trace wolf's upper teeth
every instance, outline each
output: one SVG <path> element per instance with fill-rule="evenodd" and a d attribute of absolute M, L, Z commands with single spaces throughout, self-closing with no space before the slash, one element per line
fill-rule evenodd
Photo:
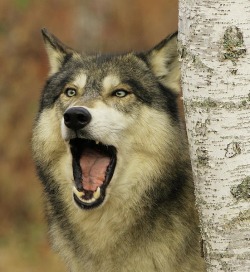
<path fill-rule="evenodd" d="M 100 196 L 101 194 L 100 190 L 101 192 L 100 187 L 96 188 L 98 189 L 93 193 L 93 197 L 97 200 Z"/>
<path fill-rule="evenodd" d="M 80 192 L 75 188 L 77 187 L 73 186 L 73 191 L 78 198 L 82 198 L 84 196 L 84 192 Z"/>
<path fill-rule="evenodd" d="M 98 141 L 96 141 L 97 146 L 100 142 Z"/>

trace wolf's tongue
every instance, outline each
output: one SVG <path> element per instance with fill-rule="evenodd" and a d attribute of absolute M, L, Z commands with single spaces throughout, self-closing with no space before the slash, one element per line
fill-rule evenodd
<path fill-rule="evenodd" d="M 89 148 L 86 148 L 81 156 L 80 161 L 80 165 L 82 172 L 82 181 L 83 187 L 85 190 L 92 191 L 96 191 L 96 189 L 102 185 L 105 179 L 105 176 L 107 168 L 110 162 L 110 158 L 97 150 Z"/>

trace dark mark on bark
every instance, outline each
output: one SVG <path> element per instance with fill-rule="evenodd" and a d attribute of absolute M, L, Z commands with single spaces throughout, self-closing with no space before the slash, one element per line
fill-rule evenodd
<path fill-rule="evenodd" d="M 242 200 L 240 199 L 246 200 L 250 200 L 250 178 L 248 175 L 242 182 L 242 183 L 236 186 L 233 186 L 230 191 L 231 191 L 231 194 L 238 200 Z"/>
<path fill-rule="evenodd" d="M 234 65 L 236 65 L 236 63 L 240 57 L 242 57 L 247 54 L 246 53 L 246 48 L 244 44 L 243 34 L 239 28 L 235 26 L 231 26 L 226 29 L 226 30 L 223 37 L 223 43 L 222 41 L 223 46 L 222 53 L 222 60 L 231 60 Z M 237 73 L 237 70 L 233 70 L 232 74 Z"/>

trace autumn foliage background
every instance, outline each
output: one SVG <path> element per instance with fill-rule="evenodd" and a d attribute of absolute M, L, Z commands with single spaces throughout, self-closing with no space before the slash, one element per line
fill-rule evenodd
<path fill-rule="evenodd" d="M 46 230 L 46 225 L 43 214 L 42 188 L 36 176 L 33 162 L 31 157 L 30 144 L 32 125 L 38 106 L 39 96 L 48 70 L 47 57 L 43 45 L 40 29 L 45 27 L 67 44 L 80 51 L 93 52 L 119 52 L 133 50 L 137 51 L 151 48 L 169 34 L 177 30 L 177 0 L 125 0 L 86 0 L 82 1 L 52 0 L 39 1 L 35 0 L 1 0 L 0 6 L 0 125 L 0 271 L 11 272 L 20 272 L 67 271 L 60 260 L 51 250 L 48 244 Z"/>

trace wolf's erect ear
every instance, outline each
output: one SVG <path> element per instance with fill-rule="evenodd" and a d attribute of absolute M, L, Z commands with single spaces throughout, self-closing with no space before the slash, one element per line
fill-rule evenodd
<path fill-rule="evenodd" d="M 46 48 L 47 53 L 50 65 L 50 70 L 49 74 L 51 75 L 57 72 L 61 67 L 66 56 L 70 54 L 76 53 L 74 50 L 69 47 L 65 45 L 56 37 L 52 34 L 47 31 L 45 28 L 41 30 Z"/>
<path fill-rule="evenodd" d="M 180 66 L 178 58 L 177 43 L 177 32 L 176 32 L 165 39 L 157 45 L 151 50 L 147 54 L 147 58 L 153 72 L 161 83 L 175 92 L 178 93 L 180 92 Z"/>

